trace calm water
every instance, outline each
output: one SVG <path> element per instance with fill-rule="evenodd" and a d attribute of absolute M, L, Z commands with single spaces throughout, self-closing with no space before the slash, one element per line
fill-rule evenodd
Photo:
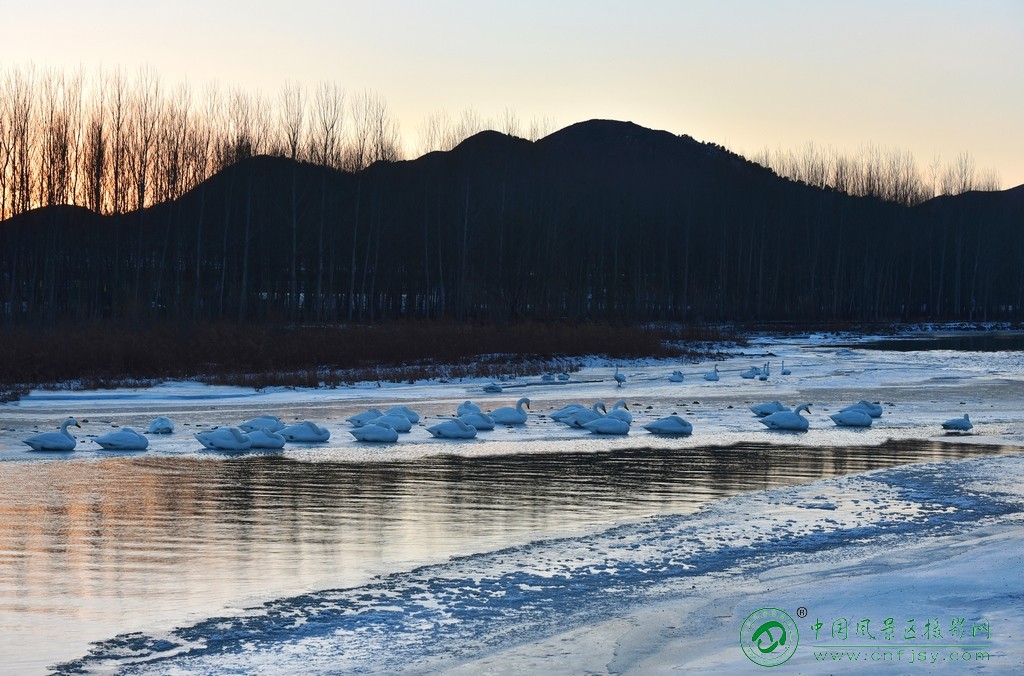
<path fill-rule="evenodd" d="M 225 457 L 122 457 L 44 462 L 0 461 L 0 673 L 43 673 L 46 666 L 87 653 L 88 642 L 132 631 L 157 632 L 214 614 L 309 590 L 360 585 L 376 575 L 458 555 L 491 550 L 536 539 L 592 532 L 616 523 L 656 514 L 692 512 L 709 499 L 910 462 L 944 460 L 1014 449 L 903 441 L 878 447 L 813 449 L 748 444 L 738 447 L 461 457 L 439 456 L 376 463 L 297 460 L 284 455 Z"/>
<path fill-rule="evenodd" d="M 908 338 L 890 338 L 863 342 L 846 346 L 874 350 L 902 352 L 947 350 L 952 351 L 995 352 L 1017 352 L 1024 351 L 1024 335 L 1020 332 L 971 332 L 952 334 L 931 334 Z"/>

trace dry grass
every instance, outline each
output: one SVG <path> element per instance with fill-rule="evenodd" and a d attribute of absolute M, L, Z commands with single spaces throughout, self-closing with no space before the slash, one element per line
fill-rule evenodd
<path fill-rule="evenodd" d="M 732 340 L 718 329 L 683 327 L 631 327 L 602 324 L 528 323 L 505 325 L 418 321 L 368 325 L 311 326 L 249 325 L 227 323 L 178 325 L 162 324 L 129 329 L 103 324 L 46 329 L 17 328 L 4 330 L 0 362 L 0 393 L 16 399 L 28 386 L 56 386 L 94 388 L 149 384 L 164 379 L 188 379 L 261 388 L 271 386 L 333 386 L 358 381 L 409 382 L 424 379 L 455 379 L 465 377 L 494 377 L 515 372 L 521 375 L 579 370 L 581 364 L 573 357 L 599 353 L 614 358 L 664 357 L 678 358 L 699 354 L 694 342 Z"/>

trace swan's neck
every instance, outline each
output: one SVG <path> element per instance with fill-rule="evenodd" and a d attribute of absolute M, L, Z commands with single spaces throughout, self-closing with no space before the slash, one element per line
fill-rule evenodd
<path fill-rule="evenodd" d="M 68 431 L 68 427 L 72 424 L 70 420 L 65 420 L 61 425 L 60 430 L 64 435 L 73 438 L 72 434 Z"/>

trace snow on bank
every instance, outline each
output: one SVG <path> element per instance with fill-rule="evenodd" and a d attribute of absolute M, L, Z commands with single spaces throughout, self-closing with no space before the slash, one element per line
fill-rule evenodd
<path fill-rule="evenodd" d="M 966 641 L 984 647 L 990 661 L 969 666 L 1009 674 L 1024 665 L 1024 651 L 1017 645 L 1023 629 L 1020 537 L 1024 534 L 1024 456 L 1013 455 L 947 463 L 914 465 L 720 500 L 691 515 L 660 517 L 589 536 L 537 542 L 387 576 L 360 588 L 325 591 L 276 601 L 232 617 L 213 618 L 162 636 L 127 635 L 98 644 L 89 656 L 59 669 L 123 670 L 129 673 L 246 673 L 427 672 L 458 668 L 464 673 L 549 672 L 650 673 L 676 669 L 731 673 L 760 670 L 743 655 L 738 640 L 743 619 L 758 608 L 808 609 L 808 617 L 799 619 L 800 646 L 782 673 L 844 671 L 846 664 L 815 664 L 813 621 L 821 621 L 827 633 L 838 618 L 872 619 L 875 635 L 886 617 L 894 617 L 902 629 L 912 620 L 920 633 L 933 617 L 945 626 L 961 616 L 969 629 L 985 624 L 989 634 Z M 965 645 L 960 639 L 899 639 L 888 642 L 875 638 L 880 650 L 909 651 L 942 644 Z M 828 636 L 828 646 L 847 640 Z"/>
<path fill-rule="evenodd" d="M 545 382 L 538 378 L 509 378 L 502 393 L 484 393 L 482 379 L 378 386 L 373 382 L 333 389 L 252 389 L 169 382 L 152 388 L 75 392 L 34 391 L 17 403 L 0 405 L 0 460 L 52 460 L 67 456 L 29 453 L 19 439 L 53 428 L 68 414 L 85 421 L 74 458 L 87 459 L 105 456 L 93 439 L 118 425 L 144 428 L 155 415 L 168 415 L 178 423 L 178 434 L 151 438 L 148 455 L 196 454 L 203 451 L 190 432 L 218 426 L 231 426 L 256 415 L 275 414 L 287 420 L 313 419 L 333 432 L 330 442 L 315 446 L 288 446 L 285 452 L 312 459 L 358 460 L 366 457 L 366 446 L 350 438 L 345 418 L 370 407 L 410 406 L 425 416 L 419 425 L 386 450 L 389 458 L 404 459 L 433 454 L 491 454 L 636 447 L 637 441 L 655 447 L 691 447 L 759 441 L 812 447 L 880 444 L 888 439 L 927 438 L 943 434 L 940 422 L 969 412 L 975 425 L 973 441 L 1024 445 L 1024 352 L 877 351 L 850 347 L 853 338 L 812 334 L 796 337 L 760 337 L 725 360 L 683 365 L 649 359 L 623 364 L 597 359 L 585 359 L 586 367 L 566 381 Z M 453 415 L 458 404 L 470 398 L 487 410 L 512 404 L 522 395 L 531 398 L 532 412 L 528 425 L 482 433 L 469 444 L 432 439 L 425 428 Z M 588 434 L 557 424 L 544 415 L 571 401 L 612 403 L 621 398 L 628 402 L 636 421 L 628 438 L 592 440 Z M 810 431 L 804 435 L 783 435 L 765 430 L 748 411 L 749 404 L 777 399 L 789 405 L 811 402 Z M 885 414 L 866 430 L 837 429 L 827 415 L 860 399 L 882 402 Z M 673 413 L 693 423 L 693 437 L 665 441 L 640 430 L 640 425 Z M 748 367 L 771 362 L 772 374 L 764 381 L 739 377 Z M 702 376 L 718 364 L 722 380 L 709 383 Z M 617 365 L 628 378 L 620 388 L 611 377 Z M 668 376 L 678 369 L 686 375 L 683 383 L 670 382 Z M 782 360 L 791 373 L 781 376 Z"/>

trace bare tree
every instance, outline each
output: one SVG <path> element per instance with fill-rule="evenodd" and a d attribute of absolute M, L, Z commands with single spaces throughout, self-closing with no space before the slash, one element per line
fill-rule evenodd
<path fill-rule="evenodd" d="M 341 166 L 344 137 L 346 93 L 335 84 L 323 82 L 316 88 L 311 113 L 310 152 L 310 160 L 314 163 L 336 168 Z"/>
<path fill-rule="evenodd" d="M 306 112 L 305 91 L 301 84 L 291 81 L 287 81 L 281 91 L 279 116 L 284 145 L 285 154 L 293 160 L 301 159 L 300 154 L 303 148 L 306 131 Z"/>
<path fill-rule="evenodd" d="M 427 117 L 421 124 L 419 130 L 419 154 L 423 155 L 435 151 L 444 151 L 449 150 L 455 145 L 450 141 L 454 138 L 453 125 L 450 116 L 446 110 L 442 109 L 431 113 Z"/>
<path fill-rule="evenodd" d="M 500 131 L 510 136 L 519 137 L 523 137 L 522 125 L 514 109 L 507 107 L 503 110 L 500 125 Z"/>

